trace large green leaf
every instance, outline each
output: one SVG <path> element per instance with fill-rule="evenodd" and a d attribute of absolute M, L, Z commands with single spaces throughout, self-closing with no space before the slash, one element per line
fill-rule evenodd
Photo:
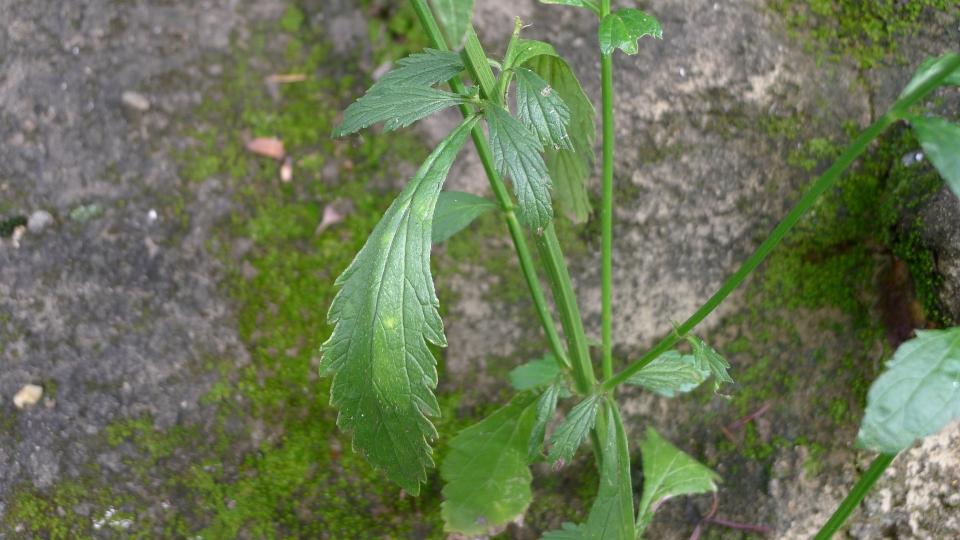
<path fill-rule="evenodd" d="M 487 103 L 485 109 L 490 135 L 490 143 L 496 167 L 502 178 L 509 171 L 524 221 L 533 230 L 548 227 L 553 217 L 551 198 L 549 190 L 552 186 L 547 168 L 540 153 L 544 148 L 535 135 L 503 108 L 493 103 Z"/>
<path fill-rule="evenodd" d="M 645 35 L 650 35 L 658 39 L 662 39 L 662 29 L 658 21 L 650 15 L 632 8 L 624 8 L 611 13 L 604 17 L 599 26 L 598 32 L 601 51 L 605 56 L 611 54 L 615 48 L 619 48 L 624 52 L 631 55 L 638 53 L 638 40 Z"/>
<path fill-rule="evenodd" d="M 443 241 L 457 233 L 468 225 L 481 214 L 487 211 L 497 209 L 498 205 L 488 199 L 467 193 L 459 192 L 441 192 L 438 200 L 432 226 L 432 242 L 438 243 Z"/>
<path fill-rule="evenodd" d="M 463 62 L 459 54 L 451 51 L 442 51 L 426 48 L 423 53 L 414 54 L 396 62 L 399 67 L 385 74 L 367 93 L 388 93 L 393 88 L 401 86 L 412 86 L 425 87 L 448 81 L 465 69 Z"/>
<path fill-rule="evenodd" d="M 931 79 L 944 73 L 948 63 L 956 59 L 958 55 L 955 53 L 947 53 L 938 58 L 927 57 L 915 73 L 914 76 L 898 97 L 902 98 L 915 89 Z M 941 84 L 960 86 L 960 68 L 949 73 Z"/>
<path fill-rule="evenodd" d="M 322 346 L 321 376 L 334 375 L 331 388 L 331 405 L 340 407 L 337 423 L 343 431 L 353 431 L 353 447 L 364 453 L 371 464 L 410 493 L 416 495 L 426 478 L 425 467 L 434 466 L 428 441 L 436 436 L 435 428 L 425 416 L 439 416 L 439 407 L 431 389 L 437 385 L 436 361 L 427 346 L 426 340 L 441 346 L 446 344 L 430 269 L 430 233 L 432 216 L 442 183 L 455 157 L 479 118 L 473 116 L 466 119 L 439 144 L 387 211 L 353 261 L 335 283 L 341 287 L 330 307 L 328 321 L 336 325 L 331 336 Z"/>
<path fill-rule="evenodd" d="M 346 109 L 342 123 L 332 133 L 333 138 L 343 136 L 384 120 L 384 131 L 395 130 L 409 125 L 415 121 L 421 119 L 447 107 L 470 102 L 466 98 L 447 92 L 428 87 L 397 87 L 388 92 L 368 93 Z"/>
<path fill-rule="evenodd" d="M 670 350 L 659 356 L 625 381 L 629 384 L 635 384 L 668 397 L 674 397 L 677 392 L 688 392 L 701 384 L 704 379 L 704 374 L 696 366 L 696 361 L 693 355 L 681 355 L 678 351 Z"/>
<path fill-rule="evenodd" d="M 925 155 L 932 163 L 955 194 L 960 198 L 960 125 L 950 123 L 940 118 L 929 118 L 921 116 L 910 116 L 909 120 L 921 143 Z"/>
<path fill-rule="evenodd" d="M 508 56 L 504 58 L 504 70 L 512 69 L 522 64 L 535 57 L 543 55 L 559 57 L 553 46 L 547 43 L 535 40 L 518 39 L 514 47 L 508 51 Z"/>
<path fill-rule="evenodd" d="M 732 379 L 727 371 L 730 367 L 729 363 L 718 353 L 699 338 L 688 334 L 683 337 L 691 344 L 693 351 L 693 355 L 697 363 L 697 368 L 701 371 L 705 371 L 709 370 L 715 377 L 717 386 L 722 382 L 733 383 Z"/>
<path fill-rule="evenodd" d="M 573 72 L 565 61 L 559 57 L 542 54 L 535 57 L 526 62 L 525 67 L 536 73 L 553 88 L 570 110 L 570 121 L 567 129 L 574 151 L 558 149 L 548 146 L 545 152 L 545 161 L 555 188 L 554 194 L 564 211 L 571 214 L 574 222 L 581 223 L 586 221 L 591 211 L 588 195 L 585 188 L 585 181 L 589 178 L 595 157 L 593 148 L 596 132 L 594 123 L 595 111 L 592 104 L 583 91 Z"/>
<path fill-rule="evenodd" d="M 443 489 L 444 500 L 441 511 L 446 530 L 473 536 L 489 533 L 491 528 L 501 525 L 516 518 L 524 513 L 532 498 L 530 483 L 532 478 L 526 462 L 528 439 L 533 428 L 535 394 L 525 392 L 517 395 L 506 405 L 477 424 L 462 431 L 450 442 L 451 452 L 445 459 L 441 468 L 441 475 L 447 483 Z"/>
<path fill-rule="evenodd" d="M 540 538 L 543 540 L 581 540 L 585 524 L 562 523 L 562 529 L 547 532 Z"/>
<path fill-rule="evenodd" d="M 570 121 L 570 111 L 560 97 L 549 84 L 539 77 L 536 73 L 518 66 L 514 71 L 517 82 L 517 105 L 518 117 L 525 126 L 536 134 L 544 146 L 570 150 L 574 149 L 567 133 L 567 127 Z"/>
<path fill-rule="evenodd" d="M 547 354 L 543 358 L 532 360 L 515 368 L 508 373 L 508 380 L 513 387 L 518 390 L 524 390 L 544 385 L 551 384 L 559 373 L 559 369 L 555 357 L 551 354 Z"/>
<path fill-rule="evenodd" d="M 630 459 L 626 435 L 620 415 L 612 401 L 608 399 L 606 409 L 607 436 L 604 446 L 598 493 L 582 535 L 582 540 L 635 540 L 635 529 L 633 517 L 633 496 L 630 472 Z"/>
<path fill-rule="evenodd" d="M 555 382 L 546 388 L 540 397 L 537 403 L 535 419 L 535 423 L 528 440 L 528 446 L 527 463 L 529 464 L 542 459 L 541 449 L 543 445 L 546 427 L 548 422 L 553 418 L 556 407 L 557 399 L 562 387 L 562 382 L 557 376 Z"/>
<path fill-rule="evenodd" d="M 657 508 L 665 500 L 676 495 L 695 494 L 716 491 L 716 483 L 721 481 L 719 475 L 663 439 L 653 428 L 647 428 L 647 440 L 639 441 L 644 475 L 643 494 L 639 505 L 636 534 L 639 536 L 652 519 Z"/>
<path fill-rule="evenodd" d="M 474 6 L 474 0 L 431 0 L 433 7 L 433 11 L 443 27 L 452 48 L 459 49 L 470 27 L 472 21 Z"/>
<path fill-rule="evenodd" d="M 555 429 L 550 439 L 550 451 L 547 459 L 553 464 L 561 459 L 561 465 L 570 461 L 575 452 L 581 443 L 586 437 L 595 424 L 597 412 L 602 397 L 602 393 L 596 393 L 587 397 L 573 408 L 562 423 Z"/>
<path fill-rule="evenodd" d="M 858 446 L 892 455 L 911 446 L 919 439 L 939 431 L 953 419 L 960 419 L 960 326 L 944 330 L 917 331 L 917 337 L 902 343 L 887 365 L 887 370 L 877 378 L 868 392 L 866 412 L 860 428 L 857 442 Z"/>

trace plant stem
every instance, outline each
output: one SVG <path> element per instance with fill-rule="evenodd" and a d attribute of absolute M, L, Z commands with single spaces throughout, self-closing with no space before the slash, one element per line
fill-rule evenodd
<path fill-rule="evenodd" d="M 865 496 L 894 459 L 897 454 L 879 454 L 851 491 L 813 540 L 830 540 L 847 519 L 859 505 Z"/>
<path fill-rule="evenodd" d="M 584 331 L 582 321 L 565 262 L 553 226 L 551 222 L 535 240 L 556 303 L 567 344 L 578 392 L 585 395 L 591 391 L 595 383 L 593 369 L 590 361 L 589 350 Z"/>
<path fill-rule="evenodd" d="M 614 123 L 613 112 L 613 77 L 612 54 L 601 54 L 602 116 L 602 137 L 603 141 L 602 162 L 602 193 L 601 226 L 602 243 L 601 252 L 601 296 L 602 310 L 601 314 L 602 336 L 602 373 L 605 380 L 612 378 L 612 238 L 613 186 Z M 601 20 L 610 13 L 610 0 L 601 0 L 599 16 Z"/>
<path fill-rule="evenodd" d="M 513 211 L 513 204 L 508 192 L 495 169 L 492 153 L 482 128 L 478 125 L 473 130 L 471 135 L 492 190 L 504 214 L 511 237 L 513 241 L 523 275 L 527 284 L 539 318 L 557 362 L 561 369 L 570 369 L 570 363 L 556 328 L 555 322 L 550 312 L 540 283 L 521 227 Z M 414 8 L 433 48 L 444 51 L 449 50 L 432 13 L 425 0 L 411 0 Z M 465 93 L 465 86 L 458 75 L 449 81 L 451 89 L 457 93 Z M 465 117 L 473 113 L 467 105 L 460 105 L 460 111 Z"/>

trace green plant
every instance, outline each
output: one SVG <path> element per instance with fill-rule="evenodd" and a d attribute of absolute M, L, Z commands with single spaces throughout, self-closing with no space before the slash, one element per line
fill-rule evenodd
<path fill-rule="evenodd" d="M 508 378 L 518 392 L 507 404 L 451 440 L 451 450 L 441 466 L 444 489 L 443 519 L 448 530 L 469 535 L 486 535 L 522 515 L 531 500 L 529 464 L 546 459 L 558 468 L 570 461 L 583 441 L 589 438 L 600 470 L 600 487 L 586 523 L 547 533 L 543 538 L 639 538 L 660 503 L 670 496 L 715 491 L 719 476 L 651 431 L 640 445 L 645 482 L 635 515 L 627 437 L 615 399 L 616 386 L 629 383 L 669 396 L 691 390 L 713 375 L 715 388 L 732 380 L 723 356 L 690 332 L 751 273 L 811 206 L 868 145 L 894 122 L 907 119 L 916 131 L 926 154 L 954 191 L 960 194 L 960 126 L 908 112 L 922 97 L 943 84 L 960 84 L 960 56 L 953 54 L 927 60 L 893 106 L 853 142 L 737 272 L 701 308 L 643 356 L 614 376 L 611 344 L 613 152 L 612 52 L 636 53 L 641 36 L 661 37 L 661 25 L 651 16 L 631 8 L 611 12 L 609 0 L 552 0 L 592 11 L 600 20 L 598 39 L 601 51 L 603 196 L 601 205 L 602 327 L 600 379 L 595 374 L 577 304 L 552 220 L 554 199 L 581 219 L 590 211 L 583 185 L 593 159 L 594 111 L 569 67 L 549 44 L 520 38 L 519 18 L 503 59 L 487 59 L 471 26 L 472 0 L 435 0 L 434 7 L 445 34 L 425 0 L 411 0 L 433 48 L 404 59 L 346 110 L 334 136 L 344 136 L 381 121 L 389 132 L 447 107 L 458 106 L 465 119 L 438 145 L 384 215 L 349 268 L 336 281 L 341 289 L 331 305 L 328 320 L 337 325 L 322 349 L 321 376 L 332 376 L 331 404 L 340 408 L 338 426 L 353 434 L 353 446 L 406 491 L 416 496 L 433 462 L 430 441 L 438 436 L 429 418 L 439 415 L 436 363 L 427 343 L 446 345 L 430 270 L 430 244 L 456 233 L 484 211 L 500 208 L 552 352 L 515 369 Z M 960 329 L 924 332 L 904 345 L 871 391 L 859 443 L 883 452 L 862 482 L 877 476 L 896 453 L 960 414 Z M 473 139 L 497 202 L 465 194 L 440 194 L 443 180 L 467 137 Z M 561 341 L 532 261 L 524 228 L 529 229 L 553 295 L 564 336 Z M 579 400 L 549 438 L 549 452 L 543 455 L 546 426 L 562 397 Z M 511 113 L 507 96 L 512 83 L 516 90 L 516 114 Z M 688 341 L 693 354 L 682 354 L 672 348 L 680 340 Z M 919 381 L 909 377 L 920 368 L 931 374 Z M 509 172 L 516 203 L 503 182 Z M 474 85 L 466 86 L 460 77 L 464 70 Z M 486 121 L 489 139 L 479 124 Z"/>

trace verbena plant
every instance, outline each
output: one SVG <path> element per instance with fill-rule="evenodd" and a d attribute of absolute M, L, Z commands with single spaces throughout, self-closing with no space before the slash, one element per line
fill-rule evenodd
<path fill-rule="evenodd" d="M 715 491 L 719 476 L 650 430 L 639 443 L 644 477 L 642 497 L 634 501 L 627 436 L 614 393 L 619 384 L 635 385 L 668 396 L 691 390 L 713 376 L 715 386 L 732 381 L 723 356 L 690 332 L 752 272 L 836 178 L 890 125 L 903 119 L 914 128 L 926 155 L 954 191 L 960 195 L 960 125 L 911 113 L 911 107 L 941 85 L 960 85 L 960 57 L 956 53 L 925 61 L 891 108 L 861 134 L 813 186 L 740 269 L 688 319 L 678 325 L 654 347 L 615 376 L 611 365 L 611 292 L 614 123 L 612 55 L 616 48 L 633 55 L 642 36 L 662 37 L 656 18 L 632 8 L 611 11 L 609 0 L 542 0 L 582 8 L 598 16 L 602 91 L 602 337 L 599 379 L 591 360 L 580 314 L 552 221 L 556 202 L 582 220 L 590 210 L 584 184 L 594 163 L 595 112 L 569 66 L 548 43 L 521 38 L 519 18 L 503 59 L 487 59 L 471 25 L 472 0 L 434 0 L 433 12 L 424 0 L 411 0 L 433 48 L 404 59 L 346 110 L 334 136 L 347 135 L 381 121 L 388 132 L 455 105 L 465 119 L 437 146 L 383 216 L 355 260 L 336 282 L 341 287 L 328 312 L 335 331 L 322 348 L 321 376 L 332 376 L 331 405 L 339 407 L 338 426 L 352 434 L 354 448 L 407 492 L 417 496 L 433 462 L 430 442 L 438 435 L 429 418 L 438 416 L 436 362 L 426 343 L 446 345 L 430 268 L 431 244 L 455 234 L 483 212 L 496 209 L 502 212 L 551 351 L 511 372 L 508 379 L 517 392 L 505 406 L 455 437 L 442 467 L 445 529 L 467 535 L 485 535 L 522 516 L 532 499 L 530 464 L 546 459 L 556 469 L 570 460 L 588 437 L 601 472 L 598 494 L 586 522 L 544 534 L 549 539 L 639 539 L 660 504 L 671 496 Z M 819 536 L 827 539 L 842 523 L 896 454 L 960 415 L 960 328 L 922 332 L 901 346 L 871 389 L 857 444 L 881 453 Z M 474 142 L 496 200 L 440 190 L 448 170 L 468 136 Z M 528 235 L 536 245 L 563 330 L 561 339 L 529 252 Z M 561 398 L 577 402 L 551 435 L 544 455 L 545 431 Z M 682 354 L 672 347 L 683 339 L 691 344 L 693 354 Z M 515 87 L 516 112 L 511 112 L 508 94 Z"/>

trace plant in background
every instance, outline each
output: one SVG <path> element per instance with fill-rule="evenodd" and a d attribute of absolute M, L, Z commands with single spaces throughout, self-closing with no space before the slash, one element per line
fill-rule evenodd
<path fill-rule="evenodd" d="M 427 344 L 446 345 L 430 270 L 430 245 L 452 236 L 484 211 L 499 209 L 505 220 L 551 352 L 510 372 L 509 381 L 518 392 L 506 405 L 451 440 L 451 451 L 441 466 L 444 500 L 442 514 L 447 530 L 470 535 L 485 535 L 522 516 L 531 500 L 529 464 L 546 459 L 555 469 L 570 461 L 584 440 L 589 439 L 600 470 L 600 487 L 586 524 L 567 524 L 544 539 L 638 539 L 663 500 L 672 496 L 715 491 L 719 476 L 650 430 L 639 444 L 644 474 L 643 496 L 634 502 L 627 437 L 615 397 L 616 386 L 629 383 L 668 396 L 691 390 L 712 376 L 716 387 L 732 380 L 723 356 L 690 332 L 750 274 L 844 169 L 890 124 L 905 119 L 914 127 L 926 153 L 955 192 L 960 193 L 960 125 L 909 113 L 913 105 L 938 86 L 960 83 L 960 56 L 952 54 L 926 61 L 892 107 L 853 142 L 734 275 L 687 320 L 679 324 L 657 345 L 615 376 L 612 370 L 611 297 L 614 121 L 612 55 L 616 48 L 633 55 L 642 36 L 662 37 L 660 24 L 651 16 L 631 8 L 610 11 L 610 0 L 551 0 L 589 10 L 598 17 L 602 92 L 602 336 L 599 380 L 591 360 L 580 314 L 552 221 L 556 202 L 582 222 L 591 211 L 584 186 L 594 160 L 595 112 L 568 64 L 547 43 L 521 38 L 519 19 L 503 59 L 487 59 L 472 27 L 472 0 L 435 0 L 433 12 L 424 0 L 411 0 L 433 48 L 402 60 L 346 110 L 334 136 L 344 136 L 381 121 L 388 132 L 455 105 L 465 118 L 430 155 L 384 215 L 353 262 L 336 282 L 341 288 L 330 308 L 329 320 L 336 328 L 322 348 L 321 376 L 332 376 L 331 404 L 339 408 L 338 426 L 353 434 L 353 446 L 406 491 L 416 496 L 434 463 L 430 443 L 437 434 L 429 418 L 438 416 L 436 362 Z M 921 332 L 901 347 L 870 392 L 859 444 L 882 452 L 821 535 L 834 531 L 897 453 L 960 415 L 960 329 Z M 462 193 L 440 193 L 445 176 L 468 136 L 473 140 L 497 201 Z M 555 302 L 563 339 L 551 314 L 527 245 L 534 241 Z M 545 431 L 560 398 L 578 401 L 549 438 L 544 455 Z M 685 339 L 694 353 L 682 354 L 672 347 Z M 516 112 L 511 112 L 508 97 L 511 85 L 515 88 Z M 503 182 L 510 178 L 513 197 Z M 462 82 L 465 71 L 473 85 Z"/>

